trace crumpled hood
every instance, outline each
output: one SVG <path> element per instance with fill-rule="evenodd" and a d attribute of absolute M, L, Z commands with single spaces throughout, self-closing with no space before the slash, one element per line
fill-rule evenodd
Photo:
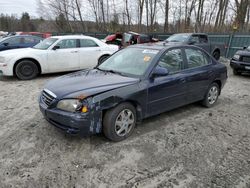
<path fill-rule="evenodd" d="M 64 98 L 82 98 L 90 96 L 110 90 L 129 85 L 138 82 L 139 80 L 138 78 L 134 78 L 122 76 L 115 74 L 101 71 L 94 69 L 92 70 L 86 70 L 73 73 L 60 77 L 59 77 L 48 82 L 45 86 L 45 88 L 49 90 L 55 94 L 59 99 Z"/>

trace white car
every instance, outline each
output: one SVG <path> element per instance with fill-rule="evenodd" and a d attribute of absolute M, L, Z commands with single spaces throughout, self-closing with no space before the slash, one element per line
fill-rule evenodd
<path fill-rule="evenodd" d="M 104 61 L 107 57 L 111 55 L 118 50 L 119 47 L 115 45 L 109 45 L 95 38 L 87 36 L 81 35 L 74 35 L 72 36 L 54 36 L 46 39 L 32 48 L 21 49 L 17 49 L 0 52 L 0 73 L 2 72 L 3 75 L 10 76 L 16 75 L 19 79 L 26 80 L 34 78 L 40 74 L 68 71 L 80 70 L 81 69 L 92 68 L 98 64 Z"/>

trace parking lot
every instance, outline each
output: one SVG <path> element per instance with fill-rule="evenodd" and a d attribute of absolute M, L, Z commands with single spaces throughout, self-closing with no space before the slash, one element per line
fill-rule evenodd
<path fill-rule="evenodd" d="M 86 138 L 73 137 L 60 132 L 45 120 L 39 110 L 37 98 L 46 81 L 63 74 L 44 75 L 30 81 L 20 81 L 12 77 L 0 77 L 0 165 L 1 169 L 0 176 L 1 187 L 250 187 L 250 75 L 234 76 L 228 67 L 229 78 L 215 107 L 208 109 L 203 107 L 199 104 L 192 104 L 145 120 L 137 126 L 133 135 L 124 141 L 116 143 L 108 141 L 104 136 L 98 135 Z M 228 61 L 222 61 L 228 65 Z"/>

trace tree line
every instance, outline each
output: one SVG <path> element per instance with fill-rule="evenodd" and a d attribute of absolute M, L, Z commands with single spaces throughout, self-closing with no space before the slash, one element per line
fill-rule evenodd
<path fill-rule="evenodd" d="M 69 32 L 107 32 L 126 31 L 131 30 L 139 32 L 166 32 L 170 33 L 183 32 L 220 32 L 220 33 L 232 31 L 243 32 L 250 32 L 250 4 L 249 0 L 177 0 L 173 1 L 169 0 L 37 0 L 37 8 L 40 19 L 31 19 L 28 13 L 24 13 L 20 19 L 14 16 L 0 14 L 0 30 L 15 31 L 13 30 L 32 31 Z"/>

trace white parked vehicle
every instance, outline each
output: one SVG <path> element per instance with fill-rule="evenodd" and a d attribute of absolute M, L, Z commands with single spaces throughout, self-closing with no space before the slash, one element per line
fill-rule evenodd
<path fill-rule="evenodd" d="M 68 71 L 80 70 L 81 69 L 92 68 L 98 64 L 104 61 L 107 57 L 111 55 L 118 50 L 118 46 L 114 45 L 109 45 L 95 38 L 87 36 L 81 35 L 75 35 L 71 36 L 54 36 L 46 39 L 32 48 L 21 49 L 17 49 L 0 52 L 0 71 L 3 75 L 10 76 L 16 75 L 19 79 L 26 80 L 34 78 L 40 74 Z"/>

